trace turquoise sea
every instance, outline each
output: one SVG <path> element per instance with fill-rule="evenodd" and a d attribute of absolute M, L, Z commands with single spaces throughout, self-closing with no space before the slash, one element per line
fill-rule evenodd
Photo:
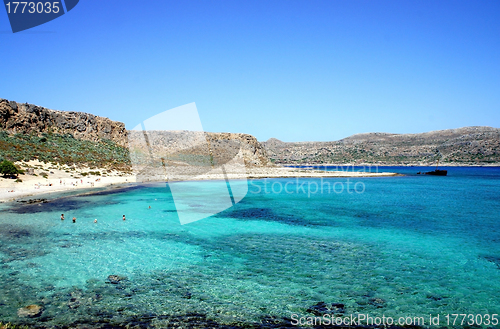
<path fill-rule="evenodd" d="M 172 327 L 269 328 L 292 327 L 295 318 L 327 315 L 337 317 L 365 314 L 375 317 L 425 317 L 422 327 L 430 327 L 429 315 L 440 316 L 440 326 L 454 327 L 446 321 L 446 314 L 500 315 L 500 168 L 470 168 L 450 167 L 448 177 L 420 176 L 415 172 L 433 169 L 417 167 L 378 167 L 379 171 L 399 172 L 407 176 L 378 178 L 281 179 L 248 181 L 248 195 L 240 202 L 219 214 L 185 225 L 180 225 L 170 189 L 166 184 L 146 185 L 82 196 L 64 196 L 43 204 L 25 205 L 17 203 L 0 205 L 0 321 L 54 328 Z M 43 306 L 43 313 L 33 318 L 17 316 L 18 309 L 31 304 Z M 201 197 L 197 206 L 201 212 L 214 201 Z M 191 193 L 197 194 L 196 184 L 217 184 L 221 182 L 196 182 Z"/>

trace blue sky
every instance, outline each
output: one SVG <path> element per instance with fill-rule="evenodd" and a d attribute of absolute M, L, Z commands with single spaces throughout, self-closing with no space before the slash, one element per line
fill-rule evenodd
<path fill-rule="evenodd" d="M 356 1 L 314 1 L 183 1 L 82 0 L 73 10 L 57 19 L 24 32 L 12 34 L 5 9 L 0 9 L 0 97 L 21 102 L 28 102 L 58 110 L 87 112 L 125 122 L 128 129 L 157 113 L 195 101 L 205 131 L 242 132 L 252 134 L 262 141 L 274 137 L 285 141 L 336 140 L 356 133 L 373 132 L 413 133 L 475 125 L 500 126 L 500 0 L 469 1 Z"/>

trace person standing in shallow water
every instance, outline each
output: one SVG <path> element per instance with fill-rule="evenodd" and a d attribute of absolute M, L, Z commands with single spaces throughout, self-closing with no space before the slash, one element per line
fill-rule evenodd
<path fill-rule="evenodd" d="M 61 214 L 61 220 L 62 220 L 66 219 L 64 218 L 64 214 Z"/>
<path fill-rule="evenodd" d="M 123 215 L 123 219 L 125 222 L 126 218 L 125 215 Z"/>
<path fill-rule="evenodd" d="M 75 223 L 76 223 L 76 217 L 73 217 L 72 222 Z"/>

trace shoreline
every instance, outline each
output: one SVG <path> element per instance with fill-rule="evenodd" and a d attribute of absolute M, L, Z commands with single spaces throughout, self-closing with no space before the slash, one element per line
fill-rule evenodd
<path fill-rule="evenodd" d="M 435 167 L 437 163 L 427 164 L 382 164 L 364 163 L 356 164 L 352 163 L 344 164 L 334 164 L 336 163 L 328 164 L 312 164 L 308 163 L 304 164 L 284 164 L 280 163 L 279 166 L 290 167 L 308 166 L 313 167 L 338 167 L 342 168 L 351 167 Z M 500 167 L 500 163 L 488 164 L 472 164 L 440 163 L 438 167 L 496 167 Z"/>
<path fill-rule="evenodd" d="M 149 182 L 137 182 L 135 175 L 124 175 L 120 173 L 109 174 L 109 176 L 87 177 L 73 177 L 73 175 L 68 175 L 67 170 L 55 170 L 51 171 L 51 178 L 44 178 L 27 174 L 18 176 L 23 182 L 18 182 L 14 179 L 10 179 L 0 178 L 0 203 L 13 202 L 30 198 L 37 199 L 59 193 L 63 194 L 75 192 L 74 196 L 95 194 L 113 188 L 122 189 L 133 184 L 146 184 Z M 269 167 L 260 167 L 258 168 L 247 168 L 246 174 L 240 173 L 233 174 L 228 172 L 226 178 L 231 180 L 246 179 L 264 179 L 287 178 L 353 178 L 376 177 L 389 177 L 402 176 L 401 174 L 393 173 L 383 173 L 332 171 L 328 172 L 310 169 L 301 168 Z M 186 181 L 224 180 L 225 176 L 218 174 L 209 174 L 196 177 L 186 177 L 186 179 L 182 179 L 169 180 L 169 182 Z M 165 181 L 151 181 L 152 183 Z M 82 167 L 77 170 L 82 171 Z M 44 168 L 40 170 L 48 170 Z"/>

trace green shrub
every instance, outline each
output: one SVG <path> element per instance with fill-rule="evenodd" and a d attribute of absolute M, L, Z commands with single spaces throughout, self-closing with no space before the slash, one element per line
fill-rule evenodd
<path fill-rule="evenodd" d="M 18 177 L 16 176 L 20 173 L 16 166 L 10 161 L 6 160 L 5 160 L 0 163 L 0 174 L 1 174 L 5 177 Z"/>

